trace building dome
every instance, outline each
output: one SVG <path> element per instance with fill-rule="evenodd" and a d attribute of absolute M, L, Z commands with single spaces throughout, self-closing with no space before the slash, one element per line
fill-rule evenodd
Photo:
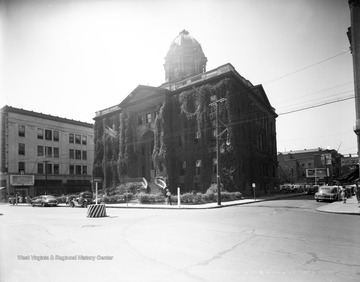
<path fill-rule="evenodd" d="M 165 65 L 164 63 L 166 80 L 167 82 L 183 78 L 189 76 L 197 75 L 206 71 L 206 65 L 207 59 L 204 54 L 201 46 L 197 40 L 189 34 L 189 32 L 183 29 L 179 34 L 171 43 L 169 49 L 165 58 Z"/>

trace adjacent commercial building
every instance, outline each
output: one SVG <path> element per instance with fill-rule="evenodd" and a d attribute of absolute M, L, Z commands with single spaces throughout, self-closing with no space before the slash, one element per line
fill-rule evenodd
<path fill-rule="evenodd" d="M 321 183 L 327 183 L 332 184 L 336 178 L 338 178 L 342 174 L 341 167 L 342 155 L 333 149 L 327 149 L 317 148 L 315 149 L 308 149 L 282 152 L 278 154 L 279 173 L 279 177 L 282 183 L 310 183 L 314 184 Z"/>
<path fill-rule="evenodd" d="M 159 178 L 167 182 L 169 188 L 174 192 L 180 186 L 182 192 L 195 191 L 205 192 L 212 183 L 216 183 L 217 174 L 227 190 L 240 191 L 246 194 L 252 193 L 252 186 L 265 191 L 274 188 L 278 179 L 277 170 L 276 121 L 277 115 L 272 107 L 262 86 L 253 84 L 239 74 L 230 63 L 206 72 L 207 59 L 200 44 L 184 29 L 171 43 L 165 59 L 165 83 L 158 87 L 139 85 L 119 104 L 97 112 L 95 117 L 94 132 L 95 151 L 94 160 L 94 177 L 104 178 L 103 187 L 110 187 L 131 178 L 144 177 L 152 190 Z"/>
<path fill-rule="evenodd" d="M 58 195 L 91 189 L 91 178 L 93 167 L 93 124 L 53 116 L 17 108 L 6 106 L 1 109 L 1 171 L 0 178 L 3 197 L 17 194 L 26 197 L 27 195 L 34 196 L 41 194 L 49 194 Z"/>

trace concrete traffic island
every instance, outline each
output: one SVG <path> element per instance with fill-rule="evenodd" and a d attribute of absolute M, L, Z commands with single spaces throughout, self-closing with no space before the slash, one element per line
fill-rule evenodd
<path fill-rule="evenodd" d="M 106 212 L 106 208 L 104 204 L 96 204 L 94 205 L 90 205 L 88 206 L 87 217 L 105 217 L 107 216 Z"/>

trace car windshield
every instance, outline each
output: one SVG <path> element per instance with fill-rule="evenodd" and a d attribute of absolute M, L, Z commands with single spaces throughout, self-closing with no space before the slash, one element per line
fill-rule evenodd
<path fill-rule="evenodd" d="M 321 187 L 320 190 L 322 192 L 330 192 L 331 191 L 330 187 Z"/>
<path fill-rule="evenodd" d="M 52 200 L 57 199 L 53 196 L 47 195 L 49 196 L 44 196 L 44 199 Z"/>

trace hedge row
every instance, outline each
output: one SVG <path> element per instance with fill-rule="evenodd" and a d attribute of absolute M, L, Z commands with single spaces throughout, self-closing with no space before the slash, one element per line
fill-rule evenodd
<path fill-rule="evenodd" d="M 187 193 L 180 195 L 180 202 L 184 204 L 202 204 L 209 203 L 217 201 L 217 194 L 213 193 L 204 193 L 206 194 L 198 193 Z M 137 195 L 138 202 L 142 204 L 147 203 L 161 203 L 165 202 L 165 197 L 161 194 L 149 194 L 141 193 Z M 221 201 L 231 201 L 243 199 L 241 192 L 221 192 Z M 176 203 L 178 199 L 177 195 L 171 197 L 171 201 Z"/>

